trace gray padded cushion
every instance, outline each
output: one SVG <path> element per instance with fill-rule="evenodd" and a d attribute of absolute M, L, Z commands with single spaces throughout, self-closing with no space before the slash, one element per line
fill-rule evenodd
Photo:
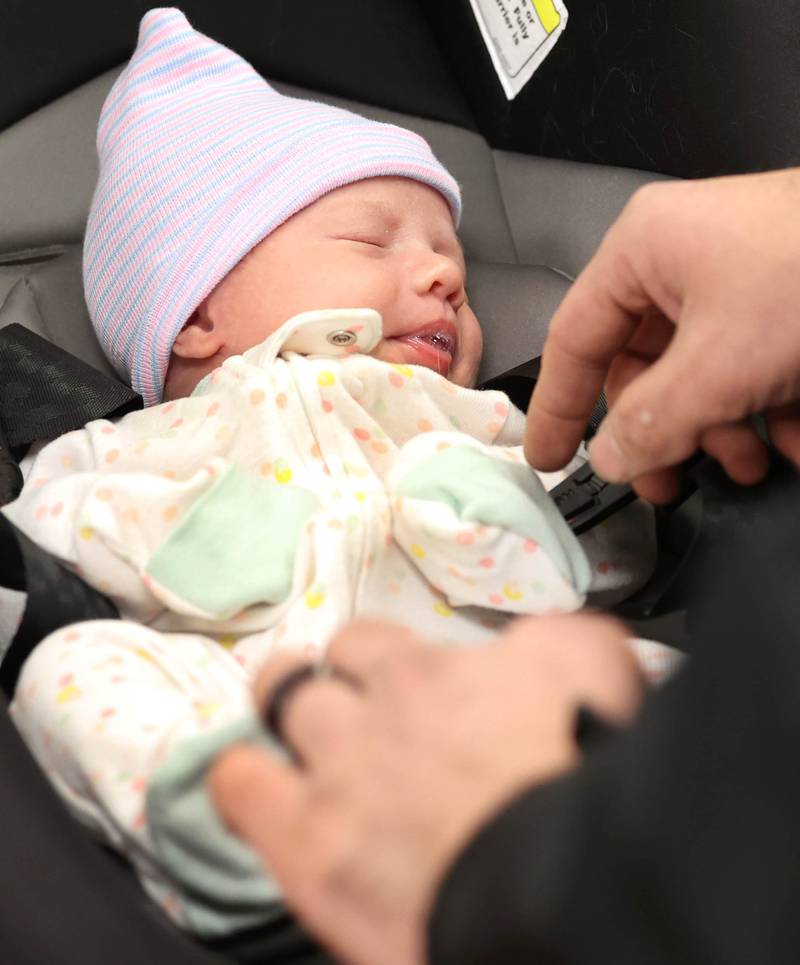
<path fill-rule="evenodd" d="M 651 173 L 541 158 L 535 158 L 511 152 L 494 151 L 497 175 L 502 196 L 513 203 L 507 203 L 508 219 L 519 259 L 522 263 L 548 265 L 574 278 L 586 264 L 601 241 L 611 223 L 637 188 L 651 181 L 665 179 Z"/>
<path fill-rule="evenodd" d="M 82 246 L 76 245 L 68 249 L 64 254 L 37 267 L 19 279 L 0 308 L 0 328 L 15 322 L 27 327 L 111 376 L 115 376 L 114 370 L 105 357 L 94 333 L 83 296 L 81 265 Z"/>
<path fill-rule="evenodd" d="M 481 324 L 484 335 L 484 351 L 479 377 L 481 382 L 505 373 L 527 360 L 540 356 L 551 317 L 567 290 L 569 283 L 565 277 L 547 268 L 536 266 L 504 265 L 469 262 L 468 269 L 470 302 Z"/>
<path fill-rule="evenodd" d="M 292 96 L 310 97 L 416 130 L 426 138 L 463 187 L 464 213 L 460 232 L 469 264 L 468 291 L 484 330 L 485 354 L 480 378 L 492 378 L 540 353 L 550 317 L 567 288 L 567 279 L 578 272 L 631 193 L 654 175 L 493 151 L 479 135 L 452 125 L 410 116 L 281 84 L 275 87 Z M 80 271 L 80 244 L 97 172 L 94 142 L 99 109 L 120 69 L 105 73 L 0 134 L 0 301 L 0 327 L 17 320 L 105 371 L 110 372 L 90 325 L 83 298 Z"/>
<path fill-rule="evenodd" d="M 15 285 L 20 278 L 24 276 L 25 272 L 24 268 L 16 266 L 9 267 L 0 265 L 0 305 L 2 305 L 7 295 Z"/>
<path fill-rule="evenodd" d="M 75 242 L 81 240 L 97 175 L 95 140 L 97 121 L 102 103 L 119 71 L 113 71 L 95 79 L 26 118 L 0 134 L 0 213 L 0 253 L 24 251 L 60 242 Z"/>

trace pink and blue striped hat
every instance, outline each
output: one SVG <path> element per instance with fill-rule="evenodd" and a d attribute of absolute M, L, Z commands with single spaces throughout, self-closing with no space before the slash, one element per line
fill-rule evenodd
<path fill-rule="evenodd" d="M 255 245 L 291 216 L 335 188 L 366 178 L 391 175 L 413 178 L 442 192 L 457 223 L 460 213 L 459 187 L 422 138 L 404 128 L 372 121 L 348 111 L 279 94 L 242 57 L 194 30 L 179 9 L 163 8 L 149 11 L 141 21 L 137 49 L 109 94 L 101 112 L 97 135 L 99 176 L 88 219 L 84 247 L 84 283 L 87 302 L 97 336 L 109 360 L 150 405 L 159 403 L 174 340 L 197 306 Z"/>

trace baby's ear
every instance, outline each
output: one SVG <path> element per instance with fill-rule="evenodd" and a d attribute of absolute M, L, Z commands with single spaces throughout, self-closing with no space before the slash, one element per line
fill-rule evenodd
<path fill-rule="evenodd" d="M 181 330 L 173 344 L 172 353 L 180 358 L 197 360 L 211 358 L 223 347 L 224 340 L 220 329 L 208 312 L 208 299 L 206 299 L 197 308 Z"/>

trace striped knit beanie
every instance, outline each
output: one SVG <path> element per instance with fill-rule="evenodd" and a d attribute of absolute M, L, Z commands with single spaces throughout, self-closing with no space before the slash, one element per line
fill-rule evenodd
<path fill-rule="evenodd" d="M 99 176 L 88 219 L 84 247 L 84 284 L 87 303 L 97 335 L 108 358 L 149 405 L 159 403 L 174 340 L 197 306 L 256 244 L 292 215 L 335 188 L 366 178 L 389 175 L 413 178 L 442 192 L 458 222 L 461 201 L 457 184 L 418 135 L 396 126 L 374 122 L 340 109 L 279 94 L 241 57 L 193 29 L 179 9 L 151 9 L 141 20 L 137 49 L 109 94 L 101 112 L 97 135 Z"/>

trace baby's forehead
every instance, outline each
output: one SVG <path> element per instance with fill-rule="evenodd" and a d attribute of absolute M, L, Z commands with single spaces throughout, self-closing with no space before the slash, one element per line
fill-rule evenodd
<path fill-rule="evenodd" d="M 390 231 L 406 225 L 423 226 L 432 237 L 447 242 L 454 255 L 464 262 L 464 251 L 458 236 L 449 204 L 438 191 L 411 178 L 379 177 L 341 186 L 328 193 L 316 206 L 323 222 L 363 220 L 366 224 L 373 222 L 383 230 Z"/>

